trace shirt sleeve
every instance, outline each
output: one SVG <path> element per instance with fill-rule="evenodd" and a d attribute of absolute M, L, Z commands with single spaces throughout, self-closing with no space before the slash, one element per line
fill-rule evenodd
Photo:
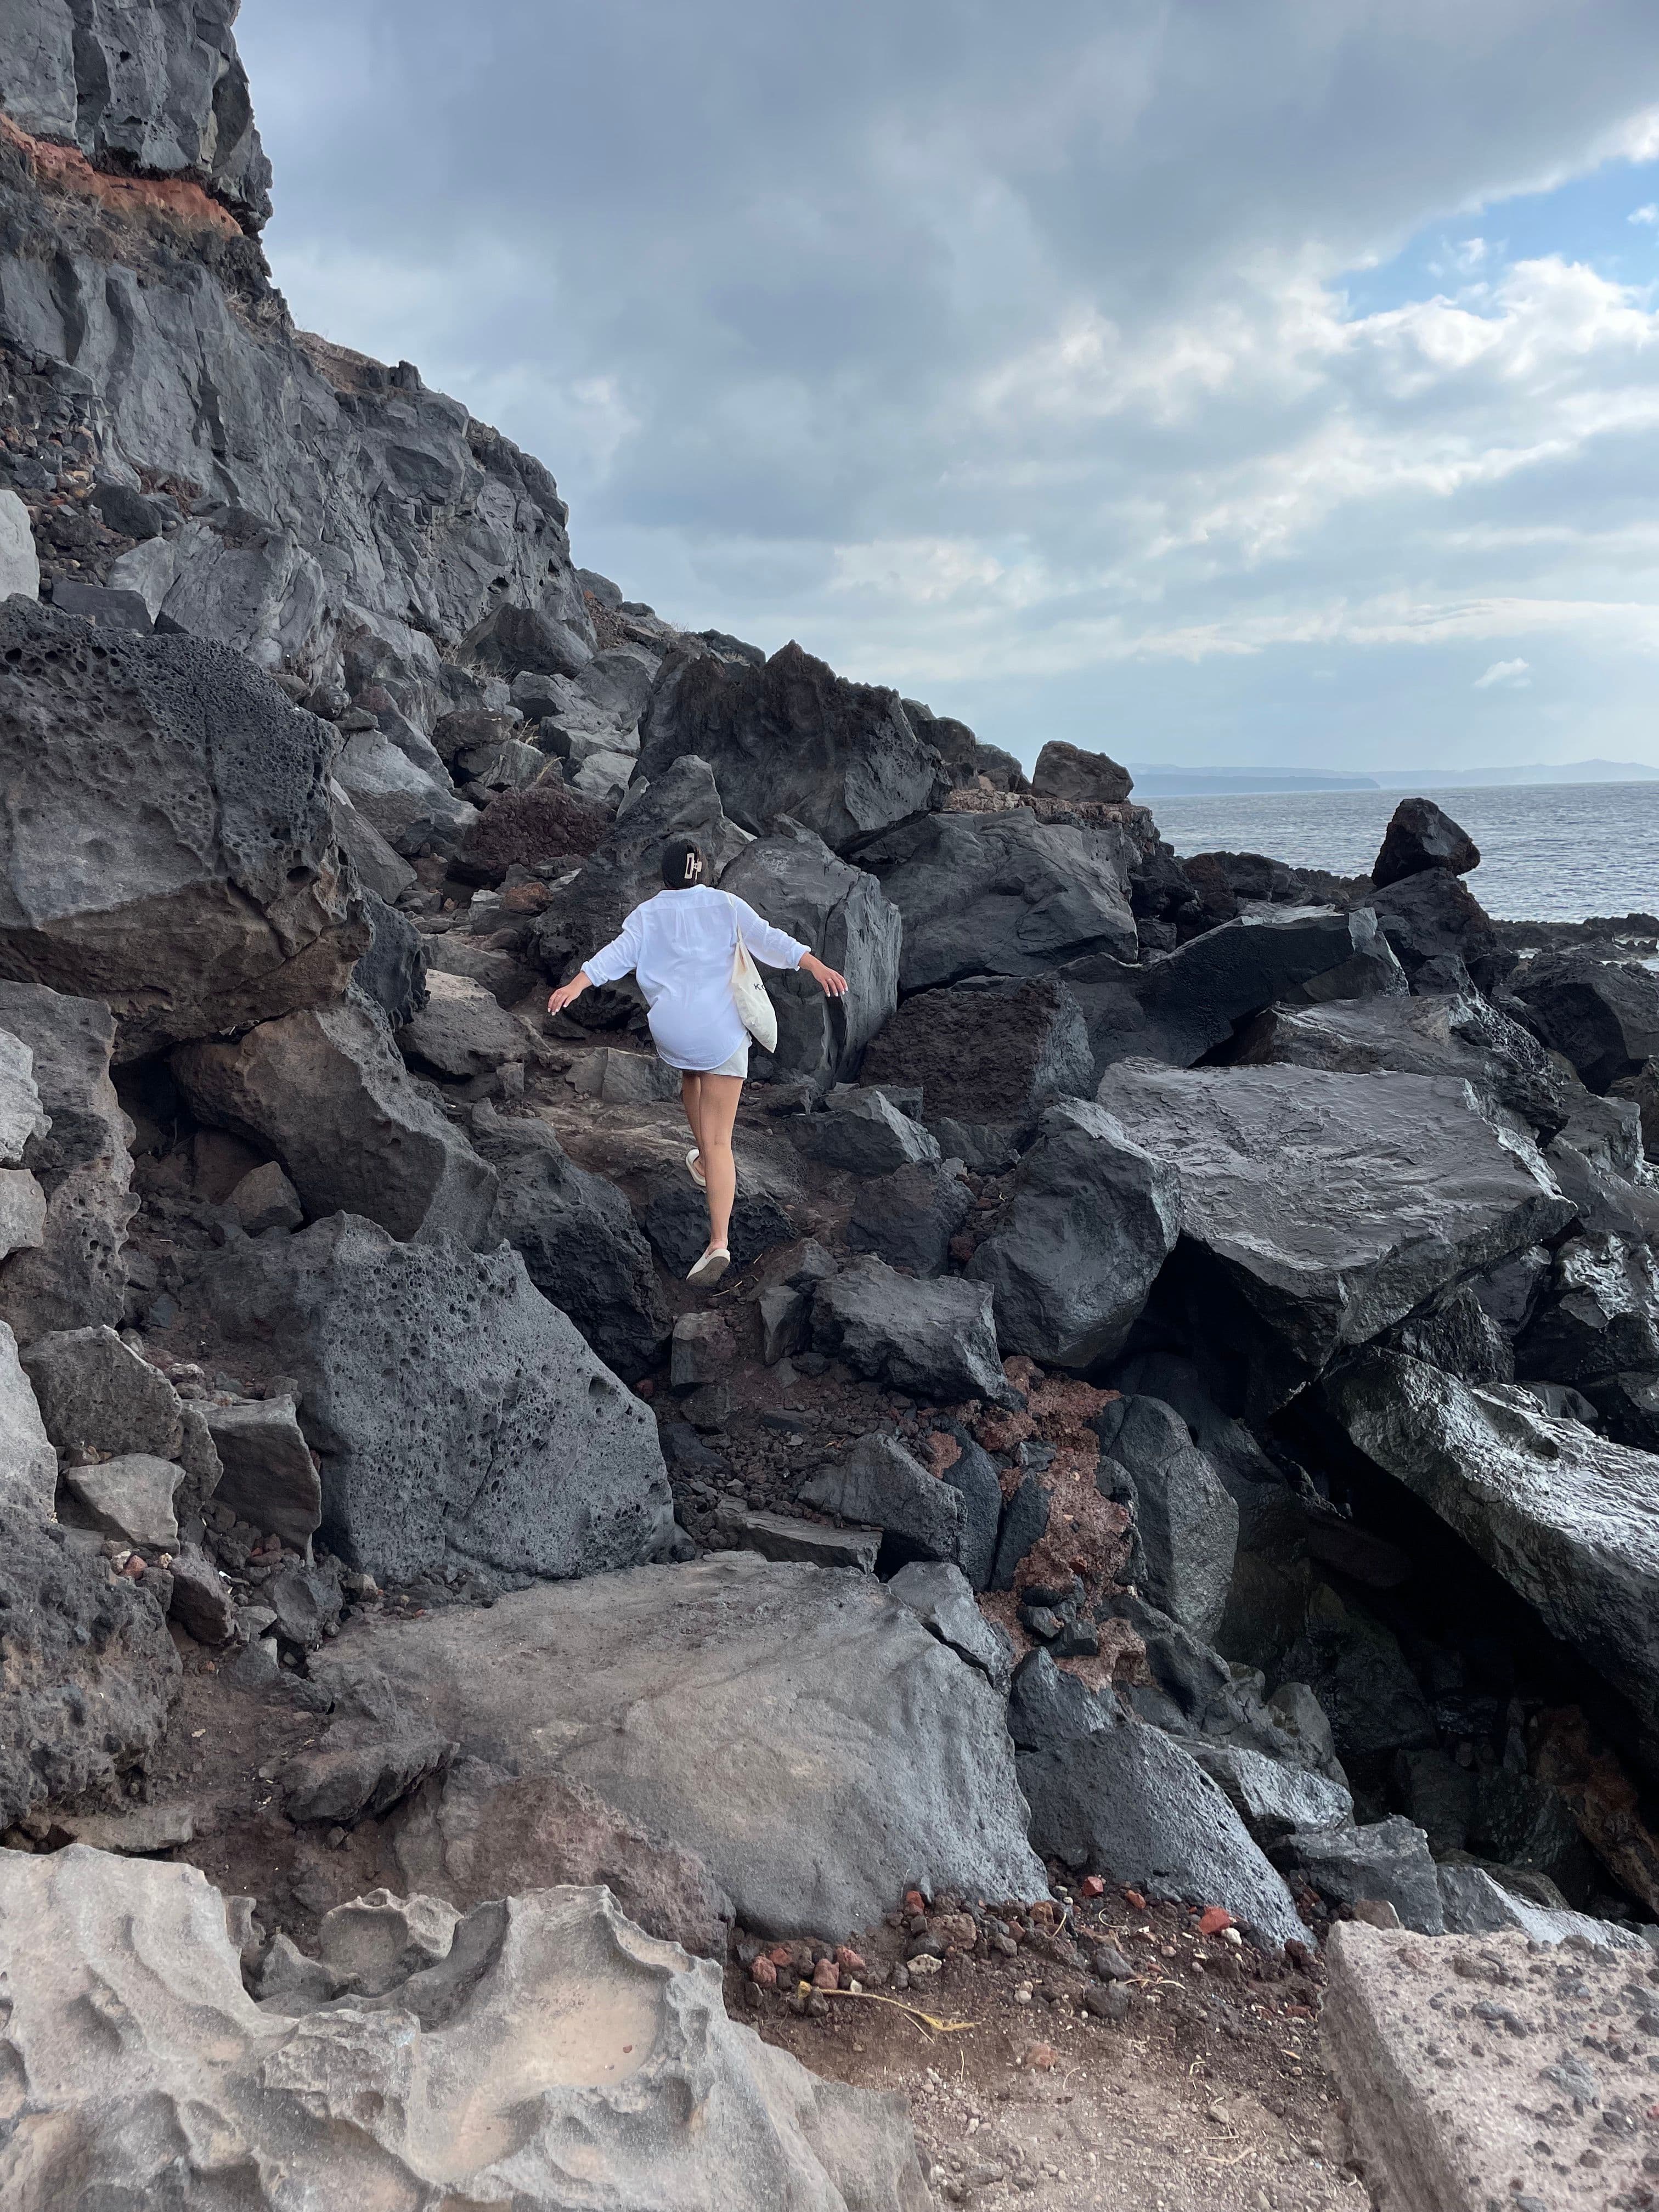
<path fill-rule="evenodd" d="M 594 986 L 612 984 L 633 970 L 643 950 L 643 931 L 639 908 L 629 915 L 620 933 L 597 953 L 583 962 L 582 969 Z"/>
<path fill-rule="evenodd" d="M 811 949 L 769 924 L 742 899 L 732 894 L 732 905 L 738 932 L 753 957 L 769 967 L 795 969 Z"/>

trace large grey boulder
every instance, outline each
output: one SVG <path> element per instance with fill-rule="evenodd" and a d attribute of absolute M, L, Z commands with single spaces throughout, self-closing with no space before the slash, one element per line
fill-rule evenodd
<path fill-rule="evenodd" d="M 1028 808 L 1000 813 L 928 813 L 908 820 L 857 848 L 860 865 L 873 872 L 904 921 L 899 985 L 904 994 L 945 986 L 975 976 L 1025 976 L 1101 951 L 1132 962 L 1139 943 L 1129 902 L 1127 838 L 1106 830 L 1041 823 Z"/>
<path fill-rule="evenodd" d="M 1367 1341 L 1438 1291 L 1556 1233 L 1572 1215 L 1536 1152 L 1522 1139 L 1484 1118 L 1466 1084 L 1404 1074 L 1340 1075 L 1285 1066 L 1178 1072 L 1140 1061 L 1110 1067 L 1099 1086 L 1099 1099 L 1131 1139 L 1179 1172 L 1182 1228 L 1170 1291 L 1190 1317 L 1195 1353 L 1224 1410 L 1264 1414 L 1284 1402 L 1343 1347 Z"/>
<path fill-rule="evenodd" d="M 25 1343 L 50 1330 L 124 1322 L 127 1275 L 124 1250 L 127 1229 L 138 1202 L 131 1194 L 131 1125 L 120 1105 L 109 1073 L 116 1027 L 107 1006 L 33 983 L 0 981 L 0 1028 L 20 1038 L 32 1054 L 32 1077 L 50 1127 L 27 1145 L 22 1161 L 46 1195 L 40 1248 L 18 1253 L 0 1271 L 0 1310 Z"/>
<path fill-rule="evenodd" d="M 866 1047 L 896 1006 L 902 921 L 873 876 L 842 860 L 811 831 L 784 818 L 744 848 L 720 878 L 720 889 L 732 892 L 848 979 L 847 997 L 830 1000 L 808 975 L 772 970 L 766 979 L 780 1028 L 773 1073 L 776 1080 L 809 1080 L 822 1089 L 855 1076 Z"/>
<path fill-rule="evenodd" d="M 1519 1376 L 1583 1387 L 1621 1370 L 1659 1370 L 1659 1265 L 1650 1247 L 1626 1238 L 1606 1235 L 1570 1237 L 1553 1253 L 1549 1282 L 1516 1347 L 1516 1370 Z"/>
<path fill-rule="evenodd" d="M 1088 1372 L 1120 1354 L 1179 1232 L 1180 1205 L 1176 1170 L 1131 1139 L 1101 1105 L 1068 1099 L 1049 1107 L 1042 1116 L 1036 1141 L 1005 1185 L 1005 1206 L 975 1250 L 967 1274 L 990 1287 L 1001 1349 L 1077 1372 Z"/>
<path fill-rule="evenodd" d="M 0 1165 L 13 1170 L 20 1164 L 31 1141 L 46 1135 L 51 1125 L 42 1109 L 39 1091 L 33 1078 L 33 1051 L 21 1039 L 0 1030 Z"/>
<path fill-rule="evenodd" d="M 1031 774 L 1031 789 L 1038 797 L 1078 802 L 1116 804 L 1127 800 L 1133 787 L 1131 773 L 1103 752 L 1085 750 L 1064 741 L 1051 740 L 1042 746 Z"/>
<path fill-rule="evenodd" d="M 1471 981 L 1482 989 L 1495 988 L 1512 965 L 1486 911 L 1457 874 L 1431 867 L 1374 890 L 1370 902 L 1378 925 L 1414 990 L 1436 993 L 1465 990 Z"/>
<path fill-rule="evenodd" d="M 268 1399 L 209 1404 L 204 1413 L 223 1470 L 214 1498 L 253 1528 L 276 1534 L 295 1549 L 306 1553 L 322 1517 L 321 1484 L 310 1448 L 299 1425 L 295 1400 L 285 1395 Z"/>
<path fill-rule="evenodd" d="M 884 1565 L 915 1560 L 961 1564 L 964 1552 L 965 1503 L 961 1493 L 930 1472 L 894 1437 L 872 1435 L 861 1438 L 842 1455 L 824 1463 L 798 1492 L 800 1502 L 856 1525 L 878 1528 L 884 1533 Z"/>
<path fill-rule="evenodd" d="M 868 1084 L 895 1083 L 921 1087 L 924 1117 L 1021 1133 L 1054 1097 L 1088 1096 L 1094 1085 L 1093 1057 L 1082 1009 L 1067 987 L 1050 975 L 1023 981 L 921 992 L 908 998 L 873 1041 L 865 1058 L 864 1079 Z"/>
<path fill-rule="evenodd" d="M 0 835 L 0 976 L 106 1001 L 118 1018 L 118 1059 L 133 1059 L 169 1043 L 259 1022 L 337 997 L 368 939 L 333 831 L 327 769 L 332 733 L 234 653 L 181 636 L 142 638 L 105 632 L 15 599 L 0 607 L 0 773 L 13 796 Z"/>
<path fill-rule="evenodd" d="M 1376 890 L 1429 870 L 1440 870 L 1459 877 L 1480 866 L 1480 852 L 1466 832 L 1433 801 L 1420 797 L 1401 799 L 1391 817 L 1370 876 Z"/>
<path fill-rule="evenodd" d="M 762 835 L 781 814 L 803 823 L 836 850 L 933 803 L 946 786 L 939 752 L 913 730 L 896 693 L 845 681 L 791 641 L 760 666 L 702 653 L 673 652 L 664 663 L 641 726 L 640 775 L 653 784 L 688 755 L 708 763 L 726 815 L 750 832 Z"/>
<path fill-rule="evenodd" d="M 798 1150 L 825 1166 L 865 1176 L 885 1176 L 909 1164 L 936 1165 L 940 1161 L 938 1141 L 918 1122 L 897 1109 L 881 1089 L 844 1086 L 831 1092 L 823 1110 L 790 1122 L 790 1132 Z"/>
<path fill-rule="evenodd" d="M 333 766 L 333 775 L 360 816 L 396 854 L 407 858 L 428 853 L 453 854 L 477 819 L 477 809 L 455 794 L 440 763 L 422 766 L 379 729 L 356 731 L 345 742 Z"/>
<path fill-rule="evenodd" d="M 1352 1800 L 1346 1788 L 1327 1777 L 1267 1756 L 1245 1745 L 1189 1741 L 1188 1747 L 1200 1766 L 1220 1786 L 1253 1838 L 1267 1850 L 1297 1831 L 1321 1832 L 1352 1823 Z"/>
<path fill-rule="evenodd" d="M 325 1916 L 318 1962 L 279 1936 L 262 2004 L 246 1993 L 227 1900 L 195 1867 L 118 1857 L 77 1844 L 47 1856 L 7 1853 L 0 1874 L 0 1957 L 10 1999 L 0 2057 L 30 2087 L 33 2118 L 0 2151 L 8 2203 L 18 2212 L 57 2212 L 73 2191 L 91 2201 L 222 2203 L 227 2144 L 240 2171 L 236 2193 L 251 2212 L 338 2197 L 343 2157 L 356 2202 L 511 2203 L 526 2212 L 611 2203 L 639 2212 L 688 2212 L 715 2203 L 744 2212 L 777 2206 L 780 2175 L 803 2212 L 866 2206 L 925 2212 L 929 2203 L 902 2100 L 825 2082 L 726 2015 L 719 1966 L 643 1932 L 604 1887 L 538 1887 L 459 1913 L 436 1899 L 374 1891 Z M 119 2004 L 119 2042 L 98 2023 L 111 2003 Z M 189 2112 L 188 2138 L 152 2116 Z"/>
<path fill-rule="evenodd" d="M 1444 1917 L 1436 1868 L 1424 1830 L 1397 1814 L 1368 1826 L 1330 1827 L 1292 1832 L 1272 1848 L 1273 1863 L 1295 1881 L 1316 1892 L 1329 1906 L 1352 1909 L 1366 1899 L 1392 1905 L 1403 1926 L 1436 1936 L 1444 1932 Z"/>
<path fill-rule="evenodd" d="M 1185 1749 L 1153 1727 L 1109 1718 L 1104 1725 L 1018 1755 L 1019 1782 L 1030 1804 L 1032 1845 L 1074 1869 L 1096 1871 L 1154 1898 L 1224 1907 L 1253 1940 L 1272 1952 L 1308 1936 L 1286 1887 L 1247 1832 L 1227 1797 Z"/>
<path fill-rule="evenodd" d="M 148 1454 L 132 1453 L 85 1466 L 70 1465 L 63 1473 L 64 1486 L 93 1528 L 128 1545 L 171 1552 L 178 1544 L 179 1531 L 173 1500 L 185 1475 L 182 1467 Z"/>
<path fill-rule="evenodd" d="M 872 1255 L 854 1260 L 817 1289 L 813 1309 L 814 1348 L 844 1360 L 855 1372 L 924 1399 L 949 1403 L 978 1396 L 1000 1403 L 1018 1402 L 1002 1371 L 989 1290 L 957 1279 L 917 1281 L 898 1274 Z"/>
<path fill-rule="evenodd" d="M 365 1006 L 350 1000 L 332 1007 L 301 1012 L 252 1030 L 234 1040 L 209 1040 L 185 1047 L 173 1055 L 174 1076 L 197 1117 L 276 1153 L 312 1220 L 342 1210 L 363 1214 L 404 1238 L 443 1232 L 472 1243 L 482 1238 L 496 1198 L 496 1178 L 462 1136 L 414 1085 L 386 1031 Z"/>
<path fill-rule="evenodd" d="M 204 1291 L 228 1338 L 280 1342 L 284 1365 L 300 1383 L 304 1432 L 322 1459 L 323 1534 L 336 1553 L 381 1580 L 401 1580 L 457 1562 L 516 1575 L 586 1575 L 654 1557 L 672 1535 L 672 1506 L 654 1426 L 646 1409 L 588 1350 L 572 1324 L 533 1288 L 516 1253 L 471 1254 L 448 1241 L 402 1245 L 371 1222 L 339 1214 L 291 1238 L 246 1242 L 214 1256 Z"/>
<path fill-rule="evenodd" d="M 570 1318 L 597 1356 L 625 1381 L 635 1382 L 658 1363 L 669 1335 L 669 1321 L 662 1303 L 649 1246 L 623 1192 L 607 1180 L 575 1166 L 542 1121 L 503 1118 L 485 1103 L 474 1109 L 473 1142 L 498 1176 L 498 1195 L 488 1240 L 505 1239 L 518 1251 L 536 1288 Z"/>
<path fill-rule="evenodd" d="M 1480 995 L 1480 994 L 1380 996 L 1305 1007 L 1275 1006 L 1250 1026 L 1235 1058 L 1240 1065 L 1293 1065 L 1354 1074 L 1387 1071 L 1456 1078 L 1468 1081 L 1484 1102 L 1514 1112 L 1547 1139 L 1556 1135 L 1570 1116 L 1569 1079 L 1529 1033 Z"/>
<path fill-rule="evenodd" d="M 1233 1571 L 1239 1528 L 1239 1509 L 1179 1414 L 1154 1396 L 1130 1395 L 1110 1400 L 1095 1420 L 1103 1453 L 1096 1486 L 1129 1505 L 1134 1521 L 1133 1579 L 1151 1603 L 1202 1641 L 1212 1639 L 1222 1619 Z"/>
<path fill-rule="evenodd" d="M 1187 1067 L 1229 1042 L 1242 1024 L 1269 1006 L 1405 994 L 1407 981 L 1370 910 L 1289 907 L 1246 915 L 1205 932 L 1166 957 L 1135 969 L 1109 955 L 1071 962 L 1060 973 L 1084 1010 L 1097 1069 L 1128 1057 L 1146 1057 Z"/>
<path fill-rule="evenodd" d="M 489 1612 L 450 1608 L 392 1633 L 345 1632 L 336 1650 L 371 1659 L 398 1692 L 468 1753 L 529 1776 L 553 1772 L 584 1784 L 649 1832 L 697 1855 L 749 1926 L 779 1934 L 839 1935 L 872 1924 L 906 1887 L 1025 1899 L 1044 1893 L 1042 1869 L 1030 1850 L 1000 1698 L 981 1673 L 928 1633 L 914 1612 L 869 1577 L 732 1553 L 506 1596 Z M 778 1786 L 780 1746 L 811 1746 L 785 1790 Z"/>
<path fill-rule="evenodd" d="M 426 1001 L 398 1030 L 397 1042 L 406 1058 L 435 1074 L 459 1081 L 492 1073 L 508 1062 L 538 1057 L 540 1046 L 525 1023 L 499 1006 L 491 992 L 472 979 L 439 972 L 426 978 Z"/>
<path fill-rule="evenodd" d="M 1522 965 L 1507 985 L 1543 1042 L 1570 1060 L 1590 1090 L 1605 1093 L 1614 1081 L 1638 1075 L 1647 1062 L 1659 1055 L 1659 975 L 1633 962 L 1607 962 L 1585 950 L 1541 955 Z"/>
<path fill-rule="evenodd" d="M 58 1449 L 70 1455 L 88 1447 L 102 1455 L 142 1452 L 165 1460 L 179 1460 L 184 1448 L 184 1407 L 171 1382 L 106 1325 L 43 1335 L 24 1347 L 21 1356 L 47 1429 Z"/>
<path fill-rule="evenodd" d="M 1659 1456 L 1607 1441 L 1574 1420 L 1548 1416 L 1533 1395 L 1519 1387 L 1474 1388 L 1404 1356 L 1371 1350 L 1327 1380 L 1323 1401 L 1356 1449 L 1421 1499 L 1535 1610 L 1545 1625 L 1627 1696 L 1651 1727 L 1659 1717 Z"/>
<path fill-rule="evenodd" d="M 890 1265 L 917 1275 L 934 1275 L 945 1268 L 953 1239 L 963 1231 L 974 1209 L 974 1198 L 955 1160 L 946 1163 L 915 1162 L 860 1183 L 848 1217 L 847 1241 L 853 1250 L 874 1253 Z"/>

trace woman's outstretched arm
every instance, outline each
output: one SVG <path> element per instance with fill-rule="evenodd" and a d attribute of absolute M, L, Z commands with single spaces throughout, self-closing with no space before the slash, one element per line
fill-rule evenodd
<path fill-rule="evenodd" d="M 636 911 L 629 917 L 618 936 L 592 957 L 578 974 L 551 994 L 547 1006 L 550 1015 L 558 1015 L 588 988 L 615 982 L 634 969 L 641 952 L 641 933 Z"/>
<path fill-rule="evenodd" d="M 744 901 L 732 896 L 738 932 L 753 957 L 769 966 L 799 970 L 813 977 L 830 997 L 844 997 L 848 988 L 845 977 L 814 956 L 805 945 L 770 924 Z"/>

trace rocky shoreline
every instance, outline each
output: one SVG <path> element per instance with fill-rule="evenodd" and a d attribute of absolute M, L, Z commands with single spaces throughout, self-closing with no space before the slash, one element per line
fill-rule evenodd
<path fill-rule="evenodd" d="M 1659 2185 L 1659 2101 L 1641 2039 L 1659 2025 L 1659 922 L 1494 923 L 1468 837 L 1429 800 L 1405 801 L 1364 878 L 1223 852 L 1177 860 L 1109 756 L 1049 744 L 1031 772 L 919 702 L 715 632 L 686 633 L 571 561 L 565 508 L 544 469 L 419 380 L 295 332 L 258 248 L 269 184 L 225 1 L 153 9 L 139 49 L 106 9 L 32 0 L 0 141 L 0 1348 L 1 2192 L 7 2203 L 398 2203 L 1185 2206 L 1468 2203 L 1651 2205 Z M 677 1103 L 627 986 L 547 1021 L 544 1000 L 651 887 L 670 835 L 697 836 L 719 877 L 850 978 L 844 1006 L 786 979 L 739 1119 L 732 1273 L 708 1297 L 683 1280 L 706 1231 Z M 1224 2147 L 1178 2175 L 1173 2112 Z M 1431 2051 L 1396 1984 L 1463 2028 Z M 1579 2003 L 1631 2021 L 1574 2036 Z"/>

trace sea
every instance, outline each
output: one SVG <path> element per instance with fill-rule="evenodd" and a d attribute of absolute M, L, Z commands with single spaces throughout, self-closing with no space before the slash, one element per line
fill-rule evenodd
<path fill-rule="evenodd" d="M 1489 913 L 1504 919 L 1568 921 L 1659 910 L 1659 781 L 1636 783 L 1442 787 L 1425 793 L 1472 836 L 1482 854 L 1480 866 L 1467 880 Z M 1163 834 L 1179 855 L 1216 850 L 1249 851 L 1346 875 L 1368 872 L 1402 790 L 1359 790 L 1163 797 L 1147 801 Z"/>

